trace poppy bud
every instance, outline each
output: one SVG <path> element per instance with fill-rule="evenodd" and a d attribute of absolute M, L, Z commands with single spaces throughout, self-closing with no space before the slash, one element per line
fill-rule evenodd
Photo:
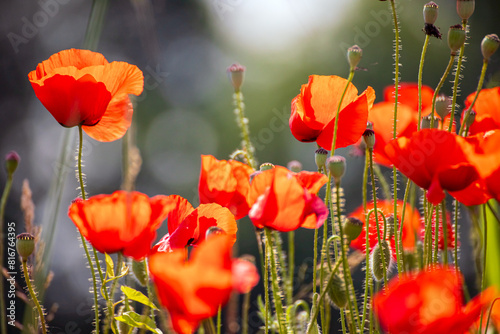
<path fill-rule="evenodd" d="M 218 235 L 224 235 L 227 233 L 221 228 L 216 226 L 212 226 L 208 228 L 206 232 L 206 239 L 207 239 L 213 236 Z"/>
<path fill-rule="evenodd" d="M 325 165 L 327 159 L 328 151 L 322 148 L 318 148 L 315 152 L 315 162 L 318 169 L 320 172 Z"/>
<path fill-rule="evenodd" d="M 435 111 L 438 116 L 443 120 L 450 112 L 451 104 L 451 100 L 448 96 L 444 94 L 440 94 L 436 99 L 435 107 Z"/>
<path fill-rule="evenodd" d="M 424 5 L 423 11 L 423 15 L 425 24 L 435 25 L 433 24 L 437 21 L 438 13 L 438 5 L 434 2 L 432 1 Z"/>
<path fill-rule="evenodd" d="M 147 285 L 148 280 L 148 276 L 146 271 L 147 269 L 144 263 L 144 261 L 140 261 L 132 260 L 132 271 L 139 284 L 144 287 Z"/>
<path fill-rule="evenodd" d="M 345 172 L 346 166 L 346 161 L 344 157 L 340 156 L 333 156 L 327 159 L 327 166 L 330 172 L 336 183 L 337 184 L 339 184 L 341 179 L 343 176 Z"/>
<path fill-rule="evenodd" d="M 462 25 L 458 24 L 453 26 L 452 25 L 449 29 L 448 36 L 448 45 L 451 51 L 451 55 L 456 55 L 457 51 L 461 48 L 465 41 L 466 36 L 466 32 L 463 29 Z"/>
<path fill-rule="evenodd" d="M 293 172 L 297 173 L 301 171 L 302 169 L 302 165 L 299 161 L 295 160 L 291 160 L 287 165 L 287 169 L 288 169 Z"/>
<path fill-rule="evenodd" d="M 475 0 L 457 0 L 456 7 L 458 15 L 464 20 L 468 19 L 473 13 L 475 8 Z"/>
<path fill-rule="evenodd" d="M 244 73 L 246 69 L 245 67 L 239 64 L 236 63 L 227 68 L 227 72 L 229 77 L 229 79 L 235 90 L 237 92 L 239 91 L 241 86 L 242 86 L 244 77 Z"/>
<path fill-rule="evenodd" d="M 371 129 L 366 129 L 363 134 L 363 139 L 367 148 L 371 150 L 372 150 L 375 144 L 375 132 Z"/>
<path fill-rule="evenodd" d="M 22 233 L 16 236 L 16 245 L 17 251 L 23 262 L 26 262 L 29 256 L 33 253 L 35 245 L 34 238 L 33 234 L 27 233 Z"/>
<path fill-rule="evenodd" d="M 362 50 L 358 45 L 354 45 L 347 50 L 347 56 L 349 64 L 351 69 L 355 69 L 359 63 L 362 57 Z"/>
<path fill-rule="evenodd" d="M 489 60 L 492 55 L 496 52 L 500 45 L 500 41 L 499 37 L 495 34 L 489 34 L 484 37 L 481 43 L 481 51 L 485 60 Z"/>
<path fill-rule="evenodd" d="M 348 300 L 347 292 L 344 280 L 336 273 L 333 278 L 331 283 L 328 288 L 327 293 L 331 303 L 340 309 L 344 308 L 347 304 Z"/>
<path fill-rule="evenodd" d="M 371 255 L 371 260 L 370 262 L 372 274 L 376 281 L 380 281 L 384 278 L 384 270 L 386 273 L 389 271 L 391 258 L 391 250 L 386 240 L 381 240 L 381 242 L 374 246 Z M 382 252 L 384 257 L 382 260 Z"/>
<path fill-rule="evenodd" d="M 421 122 L 421 129 L 430 129 L 431 127 L 431 123 L 432 117 L 433 116 L 430 115 L 422 117 Z M 439 123 L 437 117 L 434 117 L 434 128 L 438 128 Z"/>
<path fill-rule="evenodd" d="M 353 217 L 349 217 L 344 220 L 343 228 L 343 232 L 349 241 L 350 242 L 355 239 L 361 234 L 364 223 L 360 220 L 357 218 Z"/>
<path fill-rule="evenodd" d="M 390 215 L 389 217 L 386 217 L 387 231 L 387 235 L 389 239 L 393 238 L 394 236 L 394 215 Z M 399 218 L 398 220 L 398 227 L 399 225 Z"/>
<path fill-rule="evenodd" d="M 264 163 L 260 165 L 260 170 L 261 172 L 264 171 L 272 169 L 275 167 L 272 163 L 266 162 L 268 163 Z"/>
<path fill-rule="evenodd" d="M 20 160 L 20 158 L 16 151 L 10 151 L 5 157 L 5 167 L 8 174 L 8 175 L 12 175 L 15 171 L 16 170 Z"/>

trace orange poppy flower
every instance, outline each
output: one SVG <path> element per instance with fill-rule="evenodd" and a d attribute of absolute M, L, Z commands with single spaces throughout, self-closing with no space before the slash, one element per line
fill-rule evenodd
<path fill-rule="evenodd" d="M 236 219 L 240 219 L 247 215 L 250 208 L 247 198 L 250 187 L 250 175 L 254 172 L 251 167 L 243 163 L 233 160 L 218 160 L 214 157 L 210 155 L 202 155 L 201 169 L 198 189 L 199 193 L 200 203 L 204 204 L 209 203 L 216 203 L 227 208 L 235 215 Z"/>
<path fill-rule="evenodd" d="M 307 172 L 294 173 L 285 168 L 277 165 L 276 167 L 259 173 L 253 178 L 249 197 L 251 203 L 254 203 L 249 213 L 249 217 L 257 228 L 262 228 L 266 227 L 283 232 L 293 231 L 300 227 L 312 229 L 320 227 L 324 222 L 328 216 L 328 210 L 322 200 L 314 194 L 327 182 L 327 177 L 321 173 Z"/>
<path fill-rule="evenodd" d="M 169 210 L 175 205 L 165 196 L 160 195 L 150 198 L 146 195 L 138 192 L 117 191 L 110 195 L 97 195 L 84 200 L 76 200 L 70 205 L 68 215 L 85 238 L 101 253 L 109 253 L 122 252 L 125 256 L 140 260 L 148 254 L 152 244 L 156 237 L 156 231 L 160 226 L 167 216 Z"/>
<path fill-rule="evenodd" d="M 198 245 L 205 240 L 208 229 L 215 226 L 223 230 L 233 244 L 236 240 L 237 225 L 233 214 L 227 209 L 215 203 L 206 204 L 202 204 L 196 209 L 185 199 L 177 195 L 171 195 L 166 198 L 174 205 L 171 205 L 168 213 L 167 220 L 169 234 L 163 237 L 154 247 L 153 252 L 167 252 L 173 249 L 183 248 L 190 246 Z"/>
<path fill-rule="evenodd" d="M 469 134 L 472 135 L 491 130 L 500 129 L 500 87 L 493 87 L 495 88 L 483 89 L 481 90 L 473 108 L 476 113 L 475 119 L 469 129 Z M 467 108 L 471 105 L 475 95 L 475 92 L 468 96 L 465 102 L 465 107 Z"/>
<path fill-rule="evenodd" d="M 417 210 L 413 209 L 411 205 L 407 203 L 405 210 L 405 220 L 403 221 L 402 240 L 403 248 L 410 250 L 414 248 L 416 240 L 415 241 L 415 236 L 421 228 L 421 217 Z M 363 226 L 361 234 L 355 239 L 351 241 L 350 246 L 363 252 L 366 252 L 366 216 L 364 212 L 363 206 L 361 206 L 348 216 L 356 218 L 363 222 Z M 374 213 L 372 213 L 369 222 L 369 230 L 370 252 L 376 244 L 378 244 L 377 228 Z M 377 209 L 382 211 L 387 219 L 394 211 L 394 204 L 392 201 L 384 200 L 377 200 Z M 383 218 L 378 214 L 381 235 L 382 237 L 384 229 L 383 222 Z M 396 257 L 395 249 L 394 236 L 390 240 L 393 256 Z M 398 200 L 398 214 L 401 214 L 403 209 L 403 201 Z M 367 211 L 368 211 L 374 208 L 374 201 L 367 203 Z"/>
<path fill-rule="evenodd" d="M 251 262 L 243 257 L 233 260 L 232 268 L 233 278 L 233 289 L 239 293 L 244 294 L 250 292 L 252 288 L 256 286 L 260 279 L 256 266 Z"/>
<path fill-rule="evenodd" d="M 418 83 L 404 82 L 400 84 L 398 91 L 399 96 L 398 101 L 399 104 L 407 106 L 413 110 L 414 112 L 418 114 Z M 434 90 L 430 87 L 422 84 L 422 111 L 426 110 L 428 107 L 432 106 L 432 99 L 434 94 Z M 387 86 L 384 90 L 384 101 L 387 102 L 392 103 L 394 109 L 395 95 L 395 90 L 394 85 L 390 85 L 392 86 Z M 429 114 L 431 110 L 430 109 L 422 116 Z"/>
<path fill-rule="evenodd" d="M 463 306 L 462 277 L 454 268 L 443 268 L 437 267 L 411 275 L 406 275 L 399 278 L 393 278 L 386 288 L 374 296 L 373 301 L 374 311 L 377 315 L 382 328 L 391 333 L 425 334 L 446 333 L 464 334 L 470 328 L 480 315 L 490 304 L 495 294 L 493 289 L 486 290 L 470 301 L 467 305 Z"/>
<path fill-rule="evenodd" d="M 136 66 L 123 62 L 115 62 L 109 63 L 101 54 L 87 50 L 69 49 L 55 54 L 38 65 L 36 69 L 28 74 L 29 79 L 37 97 L 59 123 L 64 127 L 82 126 L 85 132 L 91 137 L 99 141 L 107 142 L 121 138 L 130 126 L 133 111 L 131 102 L 128 97 L 129 94 L 138 95 L 142 93 L 144 83 L 143 74 Z"/>
<path fill-rule="evenodd" d="M 302 85 L 300 93 L 292 101 L 289 123 L 291 131 L 295 138 L 303 142 L 309 142 L 316 141 L 318 145 L 328 150 L 332 149 L 334 126 L 336 113 L 342 94 L 347 83 L 347 80 L 337 76 L 330 76 L 310 75 L 308 84 Z M 336 148 L 345 147 L 358 141 L 366 128 L 368 111 L 372 106 L 376 96 L 371 86 L 358 96 L 358 91 L 354 85 L 349 84 L 342 103 L 339 115 Z"/>
<path fill-rule="evenodd" d="M 233 289 L 231 249 L 233 244 L 226 235 L 216 235 L 201 243 L 199 247 L 193 250 L 190 260 L 186 262 L 186 254 L 184 250 L 175 250 L 169 253 L 154 253 L 148 259 L 149 270 L 156 289 L 159 301 L 169 312 L 173 328 L 177 333 L 188 334 L 193 333 L 201 321 L 216 314 L 220 306 L 227 302 Z"/>
<path fill-rule="evenodd" d="M 453 133 L 434 129 L 425 129 L 414 134 L 409 138 L 404 137 L 391 141 L 386 147 L 385 152 L 389 160 L 406 176 L 419 186 L 428 190 L 427 197 L 430 202 L 435 205 L 439 204 L 445 197 L 444 190 L 453 191 L 463 190 L 479 178 L 476 168 L 471 162 L 467 150 L 468 144 L 466 140 Z"/>

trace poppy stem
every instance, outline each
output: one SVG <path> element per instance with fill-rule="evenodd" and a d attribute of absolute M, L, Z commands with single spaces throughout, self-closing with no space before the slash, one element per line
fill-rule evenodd
<path fill-rule="evenodd" d="M 486 287 L 486 278 L 487 256 L 487 230 L 488 232 L 487 225 L 487 219 L 486 204 L 482 204 L 481 207 L 482 207 L 484 231 L 484 235 L 483 240 L 484 238 L 483 251 L 483 267 L 481 281 L 481 291 L 484 291 Z M 483 332 L 482 331 L 483 311 L 481 311 L 479 333 Z"/>
<path fill-rule="evenodd" d="M 463 43 L 460 49 L 455 75 L 453 90 L 452 102 L 451 109 L 450 120 L 448 128 L 448 132 L 451 132 L 453 123 L 455 116 L 456 102 L 458 90 L 458 86 L 460 79 L 460 75 L 462 67 L 462 62 L 464 55 L 465 43 Z M 462 25 L 463 29 L 466 35 L 465 39 L 467 39 L 467 19 L 462 19 Z M 444 126 L 444 118 L 442 121 Z"/>
<path fill-rule="evenodd" d="M 241 323 L 242 329 L 242 334 L 248 334 L 248 316 L 250 305 L 250 295 L 251 295 L 250 291 L 246 293 L 245 293 L 243 301 L 242 310 L 242 325 Z"/>
<path fill-rule="evenodd" d="M 248 125 L 249 121 L 245 116 L 244 110 L 243 95 L 240 90 L 235 90 L 233 97 L 233 102 L 235 106 L 236 120 L 241 132 L 241 136 L 243 140 L 243 150 L 246 154 L 248 160 L 248 164 L 255 170 L 257 170 L 257 162 L 255 161 L 254 154 L 255 149 L 251 142 L 250 138 L 249 129 Z"/>
<path fill-rule="evenodd" d="M 283 324 L 284 319 L 284 315 L 282 301 L 278 284 L 277 268 L 276 263 L 275 253 L 273 247 L 273 239 L 272 232 L 269 228 L 265 227 L 266 242 L 266 246 L 267 258 L 270 258 L 272 287 L 277 319 L 278 319 L 279 329 L 279 333 L 282 334 L 286 333 L 286 324 Z"/>
<path fill-rule="evenodd" d="M 439 82 L 438 85 L 435 90 L 433 95 L 431 109 L 431 124 L 430 128 L 433 129 L 434 127 L 434 123 L 435 105 L 436 99 L 439 94 L 439 92 L 443 85 L 450 72 L 456 56 L 453 52 L 450 56 L 450 59 L 444 73 Z M 451 123 L 451 118 L 450 121 Z"/>
<path fill-rule="evenodd" d="M 472 102 L 468 109 L 464 112 L 464 116 L 460 129 L 458 133 L 459 135 L 463 135 L 464 130 L 465 132 L 465 127 L 471 111 L 476 101 L 483 86 L 485 76 L 488 64 L 488 59 L 483 59 L 483 64 L 481 72 L 480 77 L 476 91 L 476 93 Z"/>
<path fill-rule="evenodd" d="M 424 43 L 422 50 L 419 67 L 418 78 L 418 115 L 417 130 L 420 131 L 421 127 L 421 123 L 422 101 L 422 76 L 424 64 L 425 57 L 427 50 L 428 45 L 429 43 L 430 35 L 426 34 L 425 40 Z"/>
<path fill-rule="evenodd" d="M 43 334 L 47 334 L 47 331 L 44 314 L 41 306 L 39 302 L 32 286 L 31 281 L 29 276 L 29 272 L 27 266 L 27 261 L 24 259 L 22 259 L 23 272 L 24 274 L 26 283 L 32 300 L 36 307 L 39 314 L 40 321 Z"/>
<path fill-rule="evenodd" d="M 439 211 L 440 209 L 438 204 L 437 206 L 433 206 L 435 211 L 435 229 L 434 248 L 433 259 L 432 263 L 438 263 L 439 243 Z M 441 224 L 443 223 L 442 221 Z"/>
<path fill-rule="evenodd" d="M 459 213 L 459 203 L 455 198 L 454 203 L 454 243 L 454 264 L 457 272 L 459 271 L 458 260 L 458 240 L 459 236 L 458 231 L 458 227 L 459 219 L 458 221 Z"/>
<path fill-rule="evenodd" d="M 85 239 L 81 232 L 79 232 L 81 240 L 87 259 L 91 271 L 93 286 L 94 301 L 95 321 L 95 328 L 96 334 L 99 334 L 100 327 L 99 324 L 99 313 L 98 294 L 97 283 L 94 265 Z M 83 175 L 82 170 L 82 161 L 83 139 L 83 135 L 82 126 L 80 125 L 78 126 L 79 132 L 79 137 L 78 160 L 77 164 L 78 168 L 78 177 L 80 184 L 81 195 L 83 200 L 86 200 L 86 196 L 85 192 Z M 100 261 L 95 257 L 96 262 Z"/>
<path fill-rule="evenodd" d="M 288 231 L 288 270 L 289 278 L 288 276 L 287 295 L 287 304 L 291 305 L 293 302 L 293 295 L 294 273 L 295 271 L 294 267 L 295 253 L 294 231 L 290 231 L 289 233 Z"/>
<path fill-rule="evenodd" d="M 448 264 L 448 231 L 447 227 L 446 206 L 446 199 L 443 199 L 442 203 L 441 204 L 441 211 L 443 230 L 443 239 L 444 243 L 443 256 L 443 263 L 446 267 Z"/>
<path fill-rule="evenodd" d="M 355 73 L 355 69 L 351 67 L 349 74 L 344 90 L 342 94 L 337 108 L 334 125 L 334 132 L 333 136 L 331 152 L 331 156 L 334 156 L 335 152 L 337 136 L 339 114 L 341 109 L 342 103 L 348 88 L 352 81 Z"/>

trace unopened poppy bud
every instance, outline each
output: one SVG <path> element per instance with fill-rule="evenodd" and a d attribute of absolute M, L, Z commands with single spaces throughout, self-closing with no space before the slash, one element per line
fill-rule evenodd
<path fill-rule="evenodd" d="M 8 175 L 12 175 L 15 171 L 16 170 L 20 160 L 20 158 L 16 151 L 12 151 L 8 153 L 5 158 L 5 167 L 8 174 Z"/>
<path fill-rule="evenodd" d="M 450 112 L 451 104 L 451 100 L 448 96 L 444 94 L 440 94 L 436 99 L 435 107 L 435 111 L 438 116 L 442 119 L 444 119 Z"/>
<path fill-rule="evenodd" d="M 346 166 L 346 161 L 344 157 L 340 156 L 333 156 L 327 159 L 327 166 L 329 171 L 331 175 L 334 179 L 337 185 L 338 184 L 339 184 L 341 179 L 343 176 L 345 172 Z"/>
<path fill-rule="evenodd" d="M 387 231 L 387 235 L 389 239 L 393 238 L 394 236 L 394 215 L 390 215 L 389 217 L 386 217 Z M 399 225 L 399 219 L 398 221 L 398 227 Z"/>
<path fill-rule="evenodd" d="M 457 51 L 461 48 L 465 41 L 466 37 L 466 33 L 463 29 L 462 25 L 458 24 L 453 26 L 452 25 L 449 29 L 448 36 L 448 45 L 451 51 L 451 55 L 456 55 Z"/>
<path fill-rule="evenodd" d="M 329 299 L 332 304 L 340 309 L 344 308 L 347 304 L 348 300 L 347 292 L 344 280 L 337 274 L 335 274 L 330 285 L 329 286 L 327 292 Z"/>
<path fill-rule="evenodd" d="M 359 63 L 362 57 L 362 50 L 358 45 L 354 45 L 347 50 L 347 56 L 349 64 L 351 69 L 355 69 Z"/>
<path fill-rule="evenodd" d="M 221 228 L 216 226 L 212 226 L 208 228 L 206 232 L 206 239 L 208 239 L 210 237 L 217 235 L 224 235 L 227 233 Z"/>
<path fill-rule="evenodd" d="M 431 127 L 432 121 L 432 117 L 433 116 L 430 115 L 422 117 L 421 122 L 421 129 L 430 129 Z M 434 117 L 434 128 L 438 128 L 439 123 L 437 117 Z"/>
<path fill-rule="evenodd" d="M 466 114 L 465 117 L 467 117 L 463 120 L 465 120 L 465 125 L 468 129 L 474 122 L 477 114 L 474 110 L 470 110 L 469 112 L 468 110 L 468 117 Z M 467 112 L 467 111 L 463 111 L 466 112 Z"/>
<path fill-rule="evenodd" d="M 301 171 L 302 169 L 302 165 L 299 161 L 295 160 L 291 160 L 287 165 L 287 169 L 288 169 L 293 172 L 297 173 Z"/>
<path fill-rule="evenodd" d="M 433 24 L 437 21 L 438 13 L 438 5 L 434 2 L 432 1 L 424 5 L 423 12 L 423 16 L 425 24 L 435 25 Z"/>
<path fill-rule="evenodd" d="M 23 262 L 27 261 L 28 257 L 33 253 L 35 245 L 34 237 L 32 234 L 28 233 L 22 233 L 16 236 L 16 245 L 17 251 Z"/>
<path fill-rule="evenodd" d="M 326 149 L 322 148 L 318 148 L 315 152 L 315 162 L 318 169 L 320 172 L 325 165 L 327 160 L 328 151 Z"/>
<path fill-rule="evenodd" d="M 372 149 L 374 148 L 375 142 L 375 132 L 371 129 L 366 129 L 363 134 L 363 139 L 367 148 L 371 150 Z"/>
<path fill-rule="evenodd" d="M 272 169 L 275 167 L 274 164 L 267 162 L 268 163 L 264 163 L 260 165 L 260 171 L 264 171 Z"/>
<path fill-rule="evenodd" d="M 358 238 L 362 231 L 362 229 L 364 225 L 362 221 L 357 218 L 353 217 L 349 217 L 344 220 L 343 228 L 343 232 L 344 234 L 347 238 L 349 242 Z"/>
<path fill-rule="evenodd" d="M 382 241 L 373 247 L 371 255 L 371 260 L 370 262 L 372 274 L 376 281 L 380 281 L 384 278 L 384 270 L 386 273 L 389 271 L 391 262 L 391 250 L 386 240 L 380 240 Z M 383 260 L 382 257 L 382 252 L 383 254 Z"/>
<path fill-rule="evenodd" d="M 484 37 L 481 44 L 481 51 L 485 60 L 489 60 L 492 55 L 496 52 L 500 45 L 500 41 L 499 37 L 495 34 L 489 34 Z"/>
<path fill-rule="evenodd" d="M 236 63 L 231 65 L 231 66 L 227 68 L 227 72 L 229 77 L 229 79 L 235 90 L 237 92 L 239 91 L 243 83 L 244 77 L 244 73 L 246 69 L 245 66 Z"/>
<path fill-rule="evenodd" d="M 456 6 L 457 12 L 460 18 L 464 20 L 470 18 L 470 17 L 473 13 L 475 8 L 475 0 L 457 0 Z"/>
<path fill-rule="evenodd" d="M 144 261 L 138 261 L 132 260 L 132 264 L 131 265 L 134 276 L 137 280 L 140 285 L 144 287 L 147 285 L 148 280 L 147 269 L 145 265 Z"/>

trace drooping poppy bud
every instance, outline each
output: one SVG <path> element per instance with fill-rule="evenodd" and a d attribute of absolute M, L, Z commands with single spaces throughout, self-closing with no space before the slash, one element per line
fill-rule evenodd
<path fill-rule="evenodd" d="M 327 293 L 330 301 L 333 305 L 341 309 L 345 307 L 348 301 L 347 291 L 344 280 L 337 274 L 335 274 L 330 285 L 328 287 Z"/>
<path fill-rule="evenodd" d="M 391 252 L 389 245 L 386 240 L 380 240 L 382 241 L 375 246 L 371 254 L 371 259 L 370 264 L 373 277 L 378 281 L 382 280 L 384 276 L 384 271 L 387 273 L 389 270 L 392 257 Z"/>
<path fill-rule="evenodd" d="M 346 236 L 349 242 L 357 238 L 361 234 L 364 223 L 359 219 L 355 217 L 348 217 L 344 220 L 343 229 L 344 235 Z"/>

